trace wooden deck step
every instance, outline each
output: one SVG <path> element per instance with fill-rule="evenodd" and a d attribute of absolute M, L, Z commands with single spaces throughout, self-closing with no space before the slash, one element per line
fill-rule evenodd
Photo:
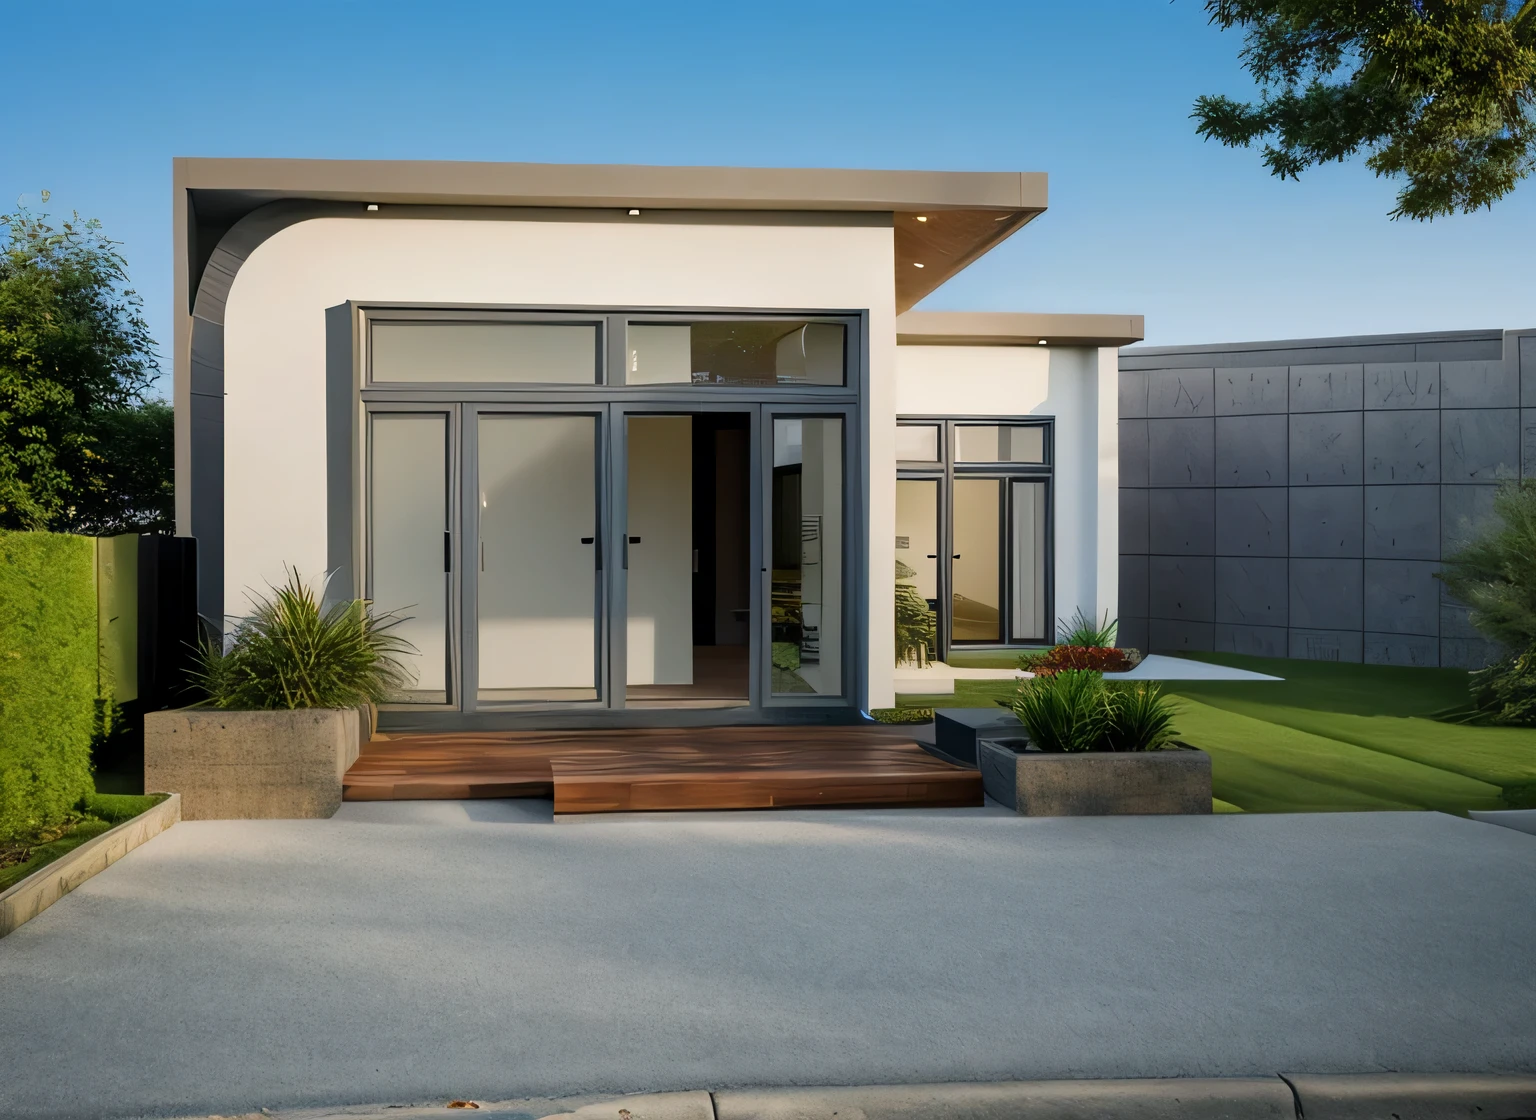
<path fill-rule="evenodd" d="M 346 800 L 439 799 L 553 796 L 557 813 L 778 808 L 818 806 L 915 807 L 980 806 L 983 802 L 979 773 L 934 758 L 897 730 L 866 727 L 741 727 L 588 731 L 466 733 L 405 736 L 369 743 L 343 780 Z"/>

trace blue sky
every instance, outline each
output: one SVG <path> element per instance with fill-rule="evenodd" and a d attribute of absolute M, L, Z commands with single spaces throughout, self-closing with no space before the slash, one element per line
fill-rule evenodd
<path fill-rule="evenodd" d="M 172 155 L 453 159 L 1048 171 L 1050 211 L 927 299 L 925 308 L 1144 313 L 1150 344 L 1191 343 L 1371 332 L 1536 326 L 1531 246 L 1536 243 L 1536 181 L 1490 211 L 1421 225 L 1387 220 L 1396 188 L 1357 164 L 1329 167 L 1284 184 L 1267 176 L 1256 154 L 1199 141 L 1187 116 L 1198 93 L 1251 90 L 1236 60 L 1241 38 L 1209 27 L 1199 0 L 1056 3 L 495 4 L 291 3 L 181 5 L 149 1 L 139 4 L 22 3 L 6 15 L 8 128 L 0 161 L 0 208 L 50 189 L 50 211 L 99 217 L 123 246 L 169 368 L 171 281 L 170 180 Z"/>

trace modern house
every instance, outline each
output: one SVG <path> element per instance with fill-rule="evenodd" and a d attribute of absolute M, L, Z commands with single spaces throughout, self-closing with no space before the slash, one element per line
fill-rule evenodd
<path fill-rule="evenodd" d="M 380 723 L 400 729 L 835 721 L 892 703 L 897 660 L 1050 641 L 1057 617 L 1115 612 L 1118 598 L 1118 347 L 1143 337 L 1141 316 L 913 312 L 913 304 L 1046 210 L 1044 174 L 218 159 L 177 159 L 174 169 L 177 308 L 175 367 L 178 532 L 199 540 L 199 611 L 210 619 L 244 614 L 248 592 L 282 580 L 286 564 L 311 577 L 331 572 L 331 597 L 362 596 L 405 615 L 416 686 Z"/>

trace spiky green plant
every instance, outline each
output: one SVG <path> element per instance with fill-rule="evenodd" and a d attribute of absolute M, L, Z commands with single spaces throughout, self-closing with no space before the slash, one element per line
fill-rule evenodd
<path fill-rule="evenodd" d="M 1105 686 L 1100 674 L 1088 671 L 1069 670 L 1054 674 L 1021 681 L 1011 707 L 1020 720 L 1032 742 L 1041 750 L 1053 752 L 1083 752 L 1103 749 L 1108 711 L 1105 701 Z"/>
<path fill-rule="evenodd" d="M 253 613 L 239 623 L 227 644 L 214 637 L 202 644 L 197 678 L 211 708 L 247 710 L 273 710 L 311 708 L 342 708 L 389 701 L 411 683 L 411 673 L 399 658 L 415 652 L 411 644 L 390 631 L 405 619 L 395 614 L 374 614 L 367 600 L 345 600 L 323 610 L 313 589 L 292 569 L 284 586 L 272 588 L 269 596 L 255 596 Z"/>
<path fill-rule="evenodd" d="M 1105 749 L 1118 752 L 1160 750 L 1172 741 L 1177 733 L 1172 723 L 1174 713 L 1172 703 L 1158 682 L 1122 681 L 1106 685 L 1106 706 Z"/>
<path fill-rule="evenodd" d="M 1058 619 L 1058 626 L 1067 631 L 1066 637 L 1058 639 L 1058 645 L 1093 647 L 1100 648 L 1113 647 L 1116 639 L 1118 620 L 1112 620 L 1106 609 L 1102 622 L 1096 622 L 1092 617 L 1085 615 L 1079 607 L 1070 620 L 1063 622 Z"/>
<path fill-rule="evenodd" d="M 1021 682 L 1013 700 L 1007 705 L 1019 718 L 1034 745 L 1047 752 L 1118 752 L 1158 750 L 1167 746 L 1178 732 L 1172 727 L 1173 705 L 1156 682 L 1104 682 L 1101 673 L 1069 669 Z"/>

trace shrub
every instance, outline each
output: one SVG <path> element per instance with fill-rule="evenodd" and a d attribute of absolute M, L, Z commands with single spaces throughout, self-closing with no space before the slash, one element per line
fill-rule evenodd
<path fill-rule="evenodd" d="M 1471 690 L 1473 703 L 1477 710 L 1494 723 L 1521 726 L 1536 726 L 1536 644 L 1522 654 L 1505 657 L 1487 668 L 1471 673 Z"/>
<path fill-rule="evenodd" d="M 90 747 L 97 716 L 98 682 L 98 646 L 94 542 L 89 538 L 49 533 L 0 531 L 0 841 L 59 824 L 93 787 L 90 765 Z"/>
<path fill-rule="evenodd" d="M 1059 641 L 1059 645 L 1102 648 L 1114 646 L 1117 634 L 1117 620 L 1111 620 L 1107 610 L 1102 621 L 1097 623 L 1078 609 L 1069 621 L 1063 622 L 1058 619 L 1058 626 L 1068 631 L 1067 635 Z"/>
<path fill-rule="evenodd" d="M 870 715 L 875 721 L 885 724 L 918 724 L 932 722 L 934 718 L 934 710 L 930 708 L 884 708 L 871 710 Z"/>
<path fill-rule="evenodd" d="M 1037 675 L 1046 676 L 1064 671 L 1123 672 L 1132 668 L 1133 663 L 1124 651 L 1111 647 L 1060 645 L 1030 659 L 1028 669 Z"/>
<path fill-rule="evenodd" d="M 347 600 L 322 611 L 317 596 L 293 569 L 284 587 L 272 589 L 271 597 L 257 597 L 252 615 L 240 622 L 227 645 L 213 639 L 203 644 L 196 679 L 207 695 L 206 705 L 221 709 L 268 710 L 311 708 L 343 708 L 387 701 L 410 683 L 411 675 L 398 657 L 414 652 L 410 644 L 389 631 L 404 619 L 392 614 L 375 616 L 365 600 Z"/>
<path fill-rule="evenodd" d="M 1106 729 L 1107 749 L 1113 751 L 1142 751 L 1163 749 L 1178 734 L 1172 725 L 1173 713 L 1172 705 L 1158 682 L 1115 682 L 1107 686 L 1107 702 L 1109 711 Z"/>
<path fill-rule="evenodd" d="M 1471 608 L 1470 622 L 1482 633 L 1511 652 L 1523 651 L 1536 644 L 1536 480 L 1526 480 L 1502 486 L 1494 501 L 1495 524 L 1445 558 L 1440 576 L 1455 597 Z"/>
<path fill-rule="evenodd" d="M 1011 707 L 1020 720 L 1033 743 L 1041 750 L 1055 752 L 1076 752 L 1100 750 L 1105 739 L 1107 709 L 1105 701 L 1105 686 L 1100 674 L 1084 671 L 1066 670 L 1055 674 L 1021 681 Z"/>
<path fill-rule="evenodd" d="M 1472 700 L 1479 710 L 1496 722 L 1525 725 L 1536 724 L 1536 479 L 1504 485 L 1495 499 L 1496 524 L 1446 558 L 1439 576 L 1454 596 L 1470 608 L 1470 621 L 1480 632 L 1503 648 L 1504 655 L 1497 663 L 1472 675 Z"/>
<path fill-rule="evenodd" d="M 1161 749 L 1173 740 L 1172 706 L 1159 685 L 1149 682 L 1106 683 L 1100 674 L 1084 670 L 1068 669 L 1022 681 L 1009 707 L 1017 714 L 1034 746 L 1049 752 L 1140 751 Z"/>

